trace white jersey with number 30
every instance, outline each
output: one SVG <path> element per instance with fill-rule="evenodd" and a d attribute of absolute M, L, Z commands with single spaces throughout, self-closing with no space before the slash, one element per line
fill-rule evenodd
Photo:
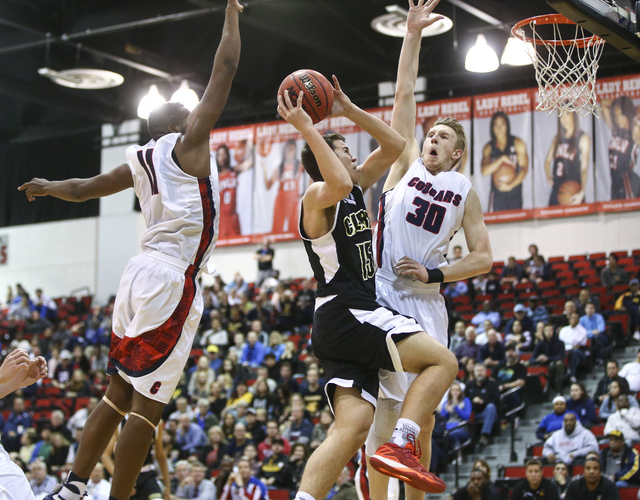
<path fill-rule="evenodd" d="M 434 268 L 446 265 L 446 256 L 451 239 L 461 226 L 467 196 L 471 187 L 470 181 L 461 173 L 450 171 L 432 175 L 425 166 L 421 158 L 418 158 L 394 188 L 381 195 L 379 221 L 375 232 L 376 258 L 378 267 L 393 274 L 393 267 L 404 255 L 429 268 Z"/>

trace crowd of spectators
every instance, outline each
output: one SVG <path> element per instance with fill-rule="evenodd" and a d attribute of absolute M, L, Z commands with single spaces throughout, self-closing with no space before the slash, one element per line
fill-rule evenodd
<path fill-rule="evenodd" d="M 165 409 L 162 442 L 172 479 L 168 489 L 175 498 L 208 498 L 211 491 L 215 498 L 239 498 L 239 491 L 275 488 L 295 491 L 309 454 L 327 437 L 333 418 L 325 396 L 322 370 L 311 350 L 309 340 L 315 293 L 312 279 L 283 281 L 270 269 L 265 269 L 260 287 L 246 282 L 240 272 L 227 284 L 217 275 L 212 285 L 203 287 L 205 309 L 190 359 L 172 400 Z M 544 445 L 544 463 L 572 465 L 572 450 L 555 449 L 553 439 L 579 440 L 585 446 L 593 425 L 610 425 L 606 433 L 621 432 L 629 445 L 640 436 L 640 411 L 634 394 L 640 389 L 640 356 L 619 371 L 617 362 L 609 357 L 618 339 L 607 318 L 622 311 L 629 319 L 629 342 L 637 332 L 640 296 L 637 278 L 630 279 L 610 256 L 602 273 L 602 285 L 613 289 L 627 280 L 627 290 L 615 297 L 615 311 L 604 310 L 587 285 L 565 300 L 561 313 L 550 307 L 542 294 L 529 293 L 525 299 L 512 299 L 509 309 L 497 306 L 499 297 L 525 284 L 534 292 L 552 277 L 553 270 L 532 244 L 529 257 L 520 263 L 513 257 L 501 269 L 443 290 L 450 298 L 451 349 L 460 361 L 460 375 L 438 408 L 434 432 L 432 470 L 442 472 L 449 462 L 474 447 L 481 450 L 490 443 L 506 418 L 517 419 L 526 405 L 524 391 L 529 366 L 547 367 L 549 400 L 555 396 L 553 413 L 543 419 L 536 434 Z M 1 402 L 0 427 L 4 447 L 30 475 L 34 492 L 48 490 L 70 469 L 86 419 L 105 391 L 113 300 L 101 305 L 72 298 L 51 300 L 39 288 L 32 296 L 18 284 L 14 293 L 10 287 L 0 317 L 4 352 L 19 347 L 48 359 L 48 378 Z M 601 364 L 607 371 L 591 400 L 579 378 Z M 100 466 L 91 482 L 96 499 L 110 475 Z M 476 304 L 466 315 L 457 310 L 456 303 Z M 266 241 L 256 257 L 272 254 Z M 335 492 L 349 490 L 337 482 Z M 451 259 L 463 257 L 460 248 Z"/>

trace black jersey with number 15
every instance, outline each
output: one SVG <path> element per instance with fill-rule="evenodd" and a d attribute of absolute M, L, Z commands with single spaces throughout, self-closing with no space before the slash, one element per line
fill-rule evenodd
<path fill-rule="evenodd" d="M 300 217 L 300 231 L 311 266 L 318 284 L 317 297 L 346 293 L 365 294 L 375 298 L 375 268 L 372 250 L 372 231 L 361 187 L 355 185 L 350 194 L 337 204 L 333 226 L 330 232 L 316 239 L 309 239 L 303 229 L 303 213 Z"/>

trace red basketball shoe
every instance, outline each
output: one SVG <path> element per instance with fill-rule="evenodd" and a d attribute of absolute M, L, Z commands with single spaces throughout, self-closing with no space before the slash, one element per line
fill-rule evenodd
<path fill-rule="evenodd" d="M 419 443 L 413 435 L 407 435 L 409 442 L 403 447 L 390 443 L 382 444 L 370 459 L 370 463 L 373 468 L 379 472 L 388 476 L 396 478 L 417 489 L 429 493 L 443 493 L 446 489 L 446 484 L 440 478 L 426 470 L 418 459 L 421 455 Z"/>

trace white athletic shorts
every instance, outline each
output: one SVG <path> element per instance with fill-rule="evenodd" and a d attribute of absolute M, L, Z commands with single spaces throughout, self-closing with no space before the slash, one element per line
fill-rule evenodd
<path fill-rule="evenodd" d="M 30 486 L 22 470 L 10 458 L 4 448 L 0 444 L 0 500 L 35 500 Z"/>
<path fill-rule="evenodd" d="M 376 276 L 376 286 L 377 302 L 381 305 L 388 307 L 416 319 L 426 333 L 444 346 L 448 345 L 448 319 L 444 298 L 439 291 L 439 284 L 425 284 L 419 281 L 400 277 L 378 268 Z M 367 454 L 372 455 L 378 447 L 389 440 L 400 414 L 405 396 L 411 384 L 418 375 L 406 372 L 392 372 L 385 370 L 379 370 L 379 377 L 380 384 L 376 411 L 373 424 L 370 430 L 366 443 Z"/>
<path fill-rule="evenodd" d="M 123 379 L 132 384 L 135 390 L 148 398 L 165 403 L 170 400 L 184 370 L 203 311 L 203 304 L 198 277 L 199 270 L 192 265 L 159 252 L 145 252 L 130 260 L 122 276 L 114 305 L 112 341 L 109 357 L 109 373 L 118 373 Z"/>

